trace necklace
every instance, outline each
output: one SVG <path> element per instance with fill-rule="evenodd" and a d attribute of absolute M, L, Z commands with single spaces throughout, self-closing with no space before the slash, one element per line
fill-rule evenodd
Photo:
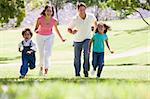
<path fill-rule="evenodd" d="M 51 17 L 45 17 L 46 23 L 46 25 L 50 25 L 50 23 Z"/>

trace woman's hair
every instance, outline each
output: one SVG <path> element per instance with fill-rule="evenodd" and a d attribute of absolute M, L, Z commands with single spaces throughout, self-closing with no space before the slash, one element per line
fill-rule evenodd
<path fill-rule="evenodd" d="M 85 3 L 83 2 L 79 2 L 77 5 L 78 11 L 81 6 L 82 6 L 86 8 L 87 7 Z"/>
<path fill-rule="evenodd" d="M 24 36 L 24 35 L 28 30 L 32 38 L 33 34 L 29 28 L 25 28 L 22 32 L 22 36 Z"/>
<path fill-rule="evenodd" d="M 99 24 L 104 26 L 105 30 L 104 29 L 104 33 L 107 33 L 108 30 L 110 30 L 110 26 L 107 25 L 103 23 L 98 23 L 97 25 Z M 95 33 L 99 32 L 98 31 L 98 27 L 97 27 Z"/>
<path fill-rule="evenodd" d="M 54 16 L 54 7 L 52 6 L 46 5 L 44 9 L 41 13 L 41 15 L 42 15 L 46 16 L 45 11 L 49 8 L 53 9 L 52 10 L 52 15 L 50 16 Z"/>

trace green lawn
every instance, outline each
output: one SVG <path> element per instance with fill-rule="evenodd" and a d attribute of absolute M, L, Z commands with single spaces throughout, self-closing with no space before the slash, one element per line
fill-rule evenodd
<path fill-rule="evenodd" d="M 21 60 L 20 59 L 20 54 L 17 50 L 17 45 L 22 39 L 21 33 L 22 29 L 0 31 L 0 99 L 150 99 L 150 72 L 149 61 L 149 56 L 150 56 L 149 52 L 144 52 L 133 56 L 114 59 L 108 60 L 106 58 L 105 64 L 108 65 L 104 67 L 102 74 L 100 79 L 95 79 L 96 75 L 88 78 L 84 78 L 81 70 L 81 78 L 75 78 L 74 76 L 73 57 L 72 36 L 68 34 L 66 30 L 67 26 L 59 26 L 60 29 L 63 35 L 67 38 L 67 42 L 62 43 L 56 34 L 55 43 L 53 49 L 52 62 L 52 66 L 49 71 L 48 77 L 42 76 L 38 76 L 39 67 L 29 71 L 25 79 L 18 79 Z M 109 39 L 111 46 L 114 50 L 116 54 L 122 53 L 138 48 L 146 47 L 150 45 L 149 42 L 150 40 L 149 29 L 143 21 L 138 19 L 139 20 L 125 20 L 107 21 L 106 23 L 112 27 L 112 31 L 108 32 Z M 109 56 L 110 54 L 106 48 L 106 56 Z M 150 19 L 146 19 L 149 23 L 150 23 Z M 35 41 L 35 34 L 33 38 Z M 12 63 L 7 65 L 6 63 Z"/>
<path fill-rule="evenodd" d="M 122 53 L 135 48 L 141 47 L 145 47 L 149 45 L 148 38 L 150 38 L 149 31 L 150 30 L 148 26 L 141 20 L 139 19 L 135 19 L 137 20 L 124 20 L 108 21 L 104 23 L 106 23 L 112 27 L 112 31 L 108 31 L 109 41 L 116 54 L 118 53 Z M 6 63 L 15 62 L 19 62 L 16 60 L 20 59 L 20 54 L 17 50 L 18 43 L 22 40 L 21 31 L 24 29 L 18 28 L 20 29 L 10 30 L 0 31 L 0 63 Z M 57 59 L 57 55 L 59 56 L 62 53 L 68 53 L 65 55 L 67 55 L 65 59 L 68 60 L 68 59 L 72 59 L 73 55 L 73 50 L 72 46 L 73 40 L 72 42 L 73 36 L 69 34 L 66 30 L 67 30 L 67 26 L 61 26 L 59 27 L 62 34 L 67 40 L 65 43 L 62 43 L 56 34 L 55 43 L 53 49 L 53 55 L 56 56 L 56 57 L 52 57 L 53 60 Z M 109 53 L 107 49 L 106 50 L 107 55 Z M 35 36 L 34 34 L 33 40 L 35 40 Z M 148 22 L 150 22 L 150 19 L 147 19 Z M 31 27 L 32 29 L 33 31 L 33 27 Z"/>

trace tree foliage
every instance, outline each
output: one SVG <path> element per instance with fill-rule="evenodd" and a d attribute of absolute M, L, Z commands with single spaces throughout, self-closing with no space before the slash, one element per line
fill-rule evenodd
<path fill-rule="evenodd" d="M 3 27 L 3 23 L 8 23 L 10 19 L 16 18 L 17 20 L 16 26 L 19 26 L 20 24 L 23 20 L 25 16 L 25 11 L 24 0 L 0 0 L 0 22 Z"/>

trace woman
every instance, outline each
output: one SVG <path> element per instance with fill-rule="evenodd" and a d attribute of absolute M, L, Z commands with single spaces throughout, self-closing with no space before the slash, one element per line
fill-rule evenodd
<path fill-rule="evenodd" d="M 37 34 L 37 38 L 36 36 L 37 42 L 39 53 L 40 60 L 39 58 L 40 64 L 40 70 L 39 75 L 43 75 L 43 69 L 44 71 L 44 75 L 47 75 L 48 71 L 48 69 L 51 64 L 50 58 L 53 44 L 54 37 L 54 33 L 52 31 L 53 26 L 55 30 L 58 35 L 62 41 L 63 42 L 65 42 L 65 38 L 64 40 L 60 33 L 57 27 L 57 23 L 58 23 L 56 19 L 53 18 L 54 14 L 54 10 L 52 6 L 48 6 L 48 4 L 42 12 L 41 15 L 38 19 L 36 24 L 35 31 Z"/>

